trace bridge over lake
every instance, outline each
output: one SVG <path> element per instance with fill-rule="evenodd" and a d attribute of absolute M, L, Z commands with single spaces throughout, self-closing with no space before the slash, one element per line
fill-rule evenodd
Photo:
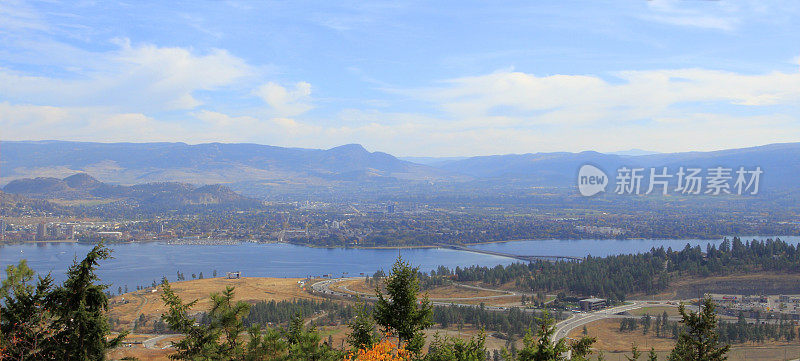
<path fill-rule="evenodd" d="M 449 244 L 437 244 L 438 247 L 443 248 L 455 249 L 455 250 L 471 252 L 517 259 L 529 262 L 540 261 L 540 260 L 554 262 L 558 261 L 579 262 L 585 259 L 581 257 L 549 255 L 522 255 L 486 250 L 471 248 L 463 245 Z"/>

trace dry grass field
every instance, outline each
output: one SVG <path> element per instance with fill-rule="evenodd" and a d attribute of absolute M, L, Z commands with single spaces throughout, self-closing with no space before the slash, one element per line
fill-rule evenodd
<path fill-rule="evenodd" d="M 236 280 L 213 278 L 172 283 L 172 287 L 184 301 L 199 300 L 195 309 L 199 311 L 207 309 L 210 304 L 209 293 L 223 291 L 226 286 L 234 286 L 236 290 L 236 299 L 251 302 L 266 300 L 320 299 L 305 292 L 298 282 L 302 279 L 262 278 L 244 278 Z M 665 359 L 674 344 L 674 340 L 643 335 L 639 332 L 619 333 L 619 319 L 597 321 L 587 325 L 588 335 L 598 337 L 594 349 L 605 351 L 605 360 L 626 360 L 625 355 L 629 353 L 632 344 L 636 343 L 643 352 L 654 346 L 661 358 Z M 149 324 L 158 318 L 165 309 L 159 291 L 141 291 L 133 292 L 112 298 L 110 316 L 121 320 L 118 329 L 130 329 L 138 316 L 143 313 Z M 780 343 L 758 345 L 736 345 L 729 354 L 729 360 L 782 360 L 785 353 L 790 360 L 800 358 L 800 345 Z M 142 361 L 166 361 L 171 350 L 167 347 L 174 336 L 167 337 L 156 342 L 152 349 L 146 349 L 140 343 L 154 336 L 133 334 L 125 340 L 132 343 L 114 350 L 108 355 L 111 360 L 133 355 Z M 459 303 L 498 305 L 519 304 L 519 296 L 506 296 L 494 298 L 466 300 L 462 298 L 503 295 L 503 293 L 462 287 L 452 285 L 429 290 L 430 298 L 460 298 Z M 321 325 L 317 327 L 324 342 L 330 335 L 334 347 L 341 348 L 349 329 L 344 325 Z M 468 327 L 462 330 L 450 329 L 431 329 L 426 331 L 427 340 L 432 340 L 435 333 L 466 339 L 477 334 L 479 330 Z M 631 315 L 638 316 L 648 313 L 654 315 L 667 311 L 670 316 L 677 316 L 677 307 L 652 306 L 633 311 Z M 340 291 L 346 291 L 341 287 L 360 292 L 374 292 L 361 280 L 347 280 L 337 284 Z M 500 349 L 506 345 L 504 340 L 492 337 L 490 332 L 486 340 L 487 350 Z M 569 337 L 578 338 L 583 335 L 580 327 L 571 332 Z M 129 302 L 121 302 L 123 298 Z M 516 346 L 521 347 L 521 342 Z"/>
<path fill-rule="evenodd" d="M 641 331 L 625 332 L 623 333 L 619 332 L 620 319 L 606 319 L 593 322 L 586 325 L 588 336 L 596 337 L 597 341 L 594 347 L 600 350 L 613 352 L 630 351 L 632 344 L 638 345 L 639 349 L 645 349 L 649 350 L 652 347 L 658 351 L 663 350 L 671 350 L 674 345 L 674 340 L 665 338 L 657 338 L 652 335 L 643 335 Z M 578 327 L 570 332 L 569 337 L 575 338 L 579 338 L 583 336 L 582 327 Z"/>
<path fill-rule="evenodd" d="M 784 361 L 800 359 L 800 346 L 794 345 L 792 346 L 775 346 L 753 347 L 733 347 L 727 355 L 727 361 Z M 607 361 L 627 361 L 626 355 L 631 356 L 630 351 L 625 352 L 604 352 L 604 359 Z M 657 351 L 658 360 L 667 360 L 670 351 Z M 645 350 L 639 349 L 644 353 L 640 360 L 646 359 L 649 349 Z M 596 354 L 590 359 L 596 360 Z"/>
<path fill-rule="evenodd" d="M 635 343 L 641 352 L 649 351 L 651 347 L 655 349 L 659 355 L 659 359 L 666 359 L 674 344 L 674 339 L 658 338 L 651 334 L 643 335 L 641 331 L 619 333 L 619 319 L 606 319 L 587 324 L 588 335 L 598 339 L 593 349 L 604 351 L 605 359 L 610 361 L 617 360 L 627 360 L 624 355 L 630 355 L 631 346 Z M 780 342 L 768 342 L 761 344 L 749 344 L 735 345 L 729 354 L 728 360 L 732 361 L 747 360 L 791 360 L 800 358 L 800 345 L 796 342 L 792 343 Z M 570 332 L 569 337 L 578 338 L 583 336 L 581 326 Z M 782 358 L 785 352 L 788 358 Z"/>
<path fill-rule="evenodd" d="M 210 305 L 210 294 L 214 292 L 221 292 L 228 286 L 235 286 L 235 299 L 250 302 L 274 300 L 278 301 L 296 299 L 320 299 L 320 297 L 309 295 L 297 282 L 303 279 L 289 278 L 243 278 L 239 279 L 209 278 L 210 279 L 194 280 L 171 283 L 173 290 L 186 302 L 198 299 L 195 310 L 200 311 L 207 309 Z M 132 292 L 111 298 L 109 316 L 120 321 L 122 329 L 130 329 L 134 321 L 140 314 L 144 314 L 149 323 L 159 318 L 166 308 L 161 298 L 161 286 L 154 292 L 147 290 Z"/>
<path fill-rule="evenodd" d="M 644 307 L 630 311 L 628 312 L 634 316 L 642 316 L 648 314 L 654 317 L 663 314 L 666 310 L 668 317 L 675 317 L 680 316 L 678 309 L 678 307 L 664 306 L 655 306 L 651 307 Z"/>
<path fill-rule="evenodd" d="M 449 299 L 468 298 L 494 296 L 501 296 L 507 294 L 504 292 L 499 292 L 487 290 L 482 290 L 464 287 L 456 285 L 446 285 L 422 292 L 427 292 L 428 296 L 433 299 Z M 360 279 L 350 279 L 337 282 L 331 287 L 339 291 L 351 294 L 355 292 L 362 293 L 375 294 L 374 286 L 370 286 Z"/>
<path fill-rule="evenodd" d="M 654 295 L 630 295 L 629 299 L 644 299 L 663 300 L 697 298 L 706 292 L 717 293 L 743 293 L 742 289 L 748 290 L 745 293 L 756 294 L 790 294 L 800 286 L 800 274 L 779 274 L 759 272 L 750 274 L 719 277 L 693 278 L 685 278 L 677 280 L 671 283 L 668 291 Z"/>

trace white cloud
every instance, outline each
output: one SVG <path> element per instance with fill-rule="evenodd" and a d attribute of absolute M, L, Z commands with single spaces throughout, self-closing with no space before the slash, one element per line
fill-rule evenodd
<path fill-rule="evenodd" d="M 400 92 L 437 105 L 453 118 L 461 120 L 477 117 L 511 116 L 515 118 L 527 119 L 527 124 L 578 124 L 602 121 L 620 122 L 654 118 L 676 107 L 699 103 L 716 102 L 727 106 L 740 105 L 755 106 L 778 105 L 795 105 L 800 103 L 800 73 L 786 73 L 776 72 L 759 75 L 749 75 L 702 69 L 681 69 L 677 70 L 631 71 L 617 73 L 613 82 L 595 76 L 573 75 L 556 75 L 540 77 L 522 72 L 500 72 L 478 76 L 459 78 L 445 81 L 442 87 L 409 90 Z"/>
<path fill-rule="evenodd" d="M 142 140 L 149 141 L 160 141 L 175 140 L 175 135 L 181 133 L 182 127 L 173 123 L 159 121 L 140 113 L 116 113 L 103 108 L 58 107 L 23 104 L 19 105 L 2 102 L 0 106 L 0 127 L 3 140 L 36 140 L 55 139 L 110 142 L 118 142 Z"/>
<path fill-rule="evenodd" d="M 740 17 L 749 10 L 742 10 L 737 6 L 733 6 L 722 1 L 686 1 L 664 0 L 651 0 L 646 2 L 648 11 L 638 16 L 643 19 L 678 26 L 683 26 L 730 31 L 734 30 L 741 22 Z"/>
<path fill-rule="evenodd" d="M 308 82 L 299 82 L 294 85 L 294 89 L 290 90 L 274 82 L 269 82 L 254 90 L 254 94 L 261 98 L 274 110 L 277 115 L 287 117 L 299 115 L 312 109 L 314 107 L 310 104 L 311 86 Z"/>
<path fill-rule="evenodd" d="M 185 48 L 171 48 L 149 45 L 131 46 L 127 40 L 118 41 L 119 49 L 114 52 L 89 54 L 99 59 L 87 63 L 91 68 L 77 68 L 62 77 L 51 77 L 31 75 L 5 68 L 0 68 L 0 91 L 5 99 L 20 103 L 77 107 L 101 106 L 113 108 L 120 111 L 145 113 L 164 110 L 192 109 L 203 103 L 195 97 L 194 93 L 201 90 L 213 90 L 233 84 L 238 80 L 255 71 L 245 61 L 230 54 L 226 51 L 217 49 L 198 55 Z"/>
<path fill-rule="evenodd" d="M 39 15 L 26 4 L 24 2 L 13 0 L 0 2 L 0 18 L 4 19 L 0 23 L 0 33 L 27 30 L 45 31 L 50 28 Z"/>
<path fill-rule="evenodd" d="M 800 99 L 800 74 L 777 72 L 753 75 L 702 69 L 674 69 L 618 72 L 610 79 L 586 75 L 561 75 L 541 76 L 508 70 L 482 75 L 445 80 L 430 88 L 394 91 L 434 109 L 422 112 L 344 109 L 324 121 L 300 115 L 310 109 L 310 85 L 302 82 L 287 88 L 272 82 L 261 86 L 256 92 L 270 107 L 270 111 L 243 110 L 238 114 L 230 114 L 208 107 L 188 111 L 174 119 L 161 119 L 143 112 L 102 105 L 46 105 L 5 102 L 0 104 L 0 127 L 2 140 L 47 139 L 121 141 L 248 142 L 285 146 L 321 148 L 356 142 L 369 148 L 401 155 L 469 155 L 547 151 L 614 150 L 636 148 L 664 151 L 709 150 L 799 140 L 800 126 L 797 110 Z M 174 89 L 185 80 L 162 77 L 162 82 L 146 82 L 154 88 Z M 211 82 L 221 82 L 230 78 L 223 76 Z M 161 62 L 142 61 L 142 65 Z"/>

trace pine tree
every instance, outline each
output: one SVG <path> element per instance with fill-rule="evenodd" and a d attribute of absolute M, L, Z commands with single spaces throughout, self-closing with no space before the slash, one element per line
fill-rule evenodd
<path fill-rule="evenodd" d="M 573 350 L 572 360 L 585 360 L 590 352 L 590 346 L 595 342 L 595 338 L 584 337 L 571 345 L 567 345 L 566 339 L 553 340 L 555 333 L 555 321 L 546 311 L 541 318 L 537 318 L 537 331 L 535 339 L 532 333 L 528 331 L 523 339 L 524 347 L 519 353 L 517 361 L 557 361 L 566 360 L 566 351 Z"/>
<path fill-rule="evenodd" d="M 472 337 L 467 341 L 447 336 L 441 337 L 438 333 L 434 335 L 434 339 L 429 348 L 428 353 L 425 357 L 425 361 L 485 361 L 489 359 L 487 356 L 488 353 L 485 348 L 485 334 L 481 333 L 476 337 Z"/>
<path fill-rule="evenodd" d="M 658 361 L 658 357 L 654 349 L 654 348 L 651 347 L 650 352 L 649 350 L 649 355 L 648 360 L 651 361 Z"/>
<path fill-rule="evenodd" d="M 161 316 L 171 330 L 184 334 L 184 338 L 171 344 L 177 351 L 169 356 L 172 360 L 212 361 L 303 360 L 325 361 L 342 360 L 343 354 L 326 346 L 319 345 L 321 338 L 314 328 L 305 329 L 302 314 L 294 313 L 286 330 L 268 329 L 262 332 L 259 326 L 254 324 L 247 330 L 242 320 L 248 316 L 250 306 L 243 301 L 233 302 L 234 287 L 227 287 L 225 291 L 211 295 L 212 305 L 208 312 L 204 314 L 199 323 L 187 315 L 197 301 L 185 303 L 175 294 L 166 280 L 162 285 L 162 299 L 167 306 L 167 313 Z"/>
<path fill-rule="evenodd" d="M 418 275 L 419 268 L 413 268 L 399 257 L 392 268 L 391 274 L 385 280 L 386 296 L 380 287 L 376 287 L 377 300 L 374 311 L 374 317 L 378 325 L 382 326 L 384 331 L 392 333 L 398 337 L 400 342 L 406 342 L 408 350 L 416 353 L 420 351 L 424 345 L 424 337 L 422 331 L 432 325 L 432 306 L 426 295 L 418 301 L 420 289 Z"/>
<path fill-rule="evenodd" d="M 35 272 L 29 268 L 25 260 L 21 260 L 17 266 L 11 265 L 6 268 L 6 277 L 0 286 L 0 293 L 3 301 L 0 305 L 0 359 L 6 358 L 15 360 L 36 359 L 47 359 L 53 357 L 42 349 L 45 344 L 55 342 L 52 338 L 51 320 L 46 314 L 46 299 L 51 291 L 52 281 L 50 275 L 39 279 L 35 287 L 31 283 Z"/>
<path fill-rule="evenodd" d="M 628 361 L 637 361 L 641 355 L 641 353 L 636 345 L 633 345 L 631 350 L 632 354 L 633 355 L 629 356 L 625 355 L 625 356 Z"/>
<path fill-rule="evenodd" d="M 245 329 L 241 319 L 246 316 L 250 306 L 241 301 L 232 303 L 234 288 L 229 286 L 222 294 L 217 293 L 211 294 L 212 306 L 207 315 L 209 323 L 196 326 L 193 319 L 188 316 L 190 310 L 196 304 L 197 300 L 185 304 L 174 292 L 168 282 L 163 282 L 162 287 L 162 299 L 168 307 L 167 313 L 161 316 L 171 329 L 186 335 L 182 340 L 172 343 L 177 352 L 169 357 L 176 360 L 238 360 L 243 358 L 245 348 L 240 338 Z"/>
<path fill-rule="evenodd" d="M 118 345 L 127 334 L 123 333 L 112 339 L 107 339 L 110 329 L 106 314 L 108 307 L 108 298 L 104 291 L 108 286 L 96 284 L 99 279 L 95 273 L 99 261 L 110 258 L 110 250 L 102 244 L 97 244 L 80 263 L 73 264 L 68 271 L 68 278 L 61 286 L 55 289 L 48 297 L 49 310 L 52 314 L 54 319 L 51 328 L 57 331 L 52 338 L 58 342 L 48 343 L 45 348 L 55 359 L 64 360 L 104 360 L 106 351 Z"/>
<path fill-rule="evenodd" d="M 355 307 L 355 315 L 348 324 L 350 331 L 347 338 L 347 342 L 353 350 L 362 349 L 366 349 L 372 347 L 378 340 L 378 335 L 376 334 L 374 321 L 365 303 L 361 302 Z"/>
<path fill-rule="evenodd" d="M 701 308 L 699 312 L 686 312 L 684 305 L 679 306 L 679 311 L 683 319 L 681 322 L 685 326 L 685 330 L 680 333 L 678 340 L 672 352 L 669 357 L 669 361 L 722 361 L 727 359 L 726 354 L 729 349 L 729 345 L 721 345 L 718 340 L 718 334 L 716 333 L 717 323 L 717 315 L 715 311 L 715 306 L 711 299 L 706 298 L 702 302 Z"/>
<path fill-rule="evenodd" d="M 318 361 L 326 361 L 341 360 L 343 355 L 331 349 L 329 345 L 324 346 L 320 346 L 320 337 L 313 325 L 307 330 L 303 325 L 303 319 L 301 314 L 297 312 L 290 322 L 289 328 L 285 332 L 285 337 L 289 346 L 288 347 L 289 359 L 299 361 L 309 360 Z"/>

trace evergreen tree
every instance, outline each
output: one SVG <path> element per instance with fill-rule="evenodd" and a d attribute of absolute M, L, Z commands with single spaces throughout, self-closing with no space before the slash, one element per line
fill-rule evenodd
<path fill-rule="evenodd" d="M 658 361 L 658 358 L 656 353 L 653 347 L 652 349 L 652 346 L 649 352 L 648 360 L 651 361 Z"/>
<path fill-rule="evenodd" d="M 76 262 L 69 268 L 66 279 L 62 285 L 53 288 L 51 276 L 39 277 L 35 288 L 31 283 L 34 273 L 23 260 L 16 266 L 7 267 L 7 276 L 0 286 L 0 294 L 4 297 L 0 306 L 0 350 L 4 350 L 2 356 L 13 359 L 50 360 L 104 360 L 107 350 L 119 344 L 125 333 L 112 339 L 108 338 L 110 327 L 106 315 L 108 304 L 107 286 L 95 284 L 99 280 L 94 271 L 100 260 L 109 258 L 110 252 L 104 245 L 98 243 L 80 263 Z"/>
<path fill-rule="evenodd" d="M 306 329 L 303 324 L 303 319 L 301 313 L 296 313 L 292 318 L 287 329 L 280 332 L 274 329 L 261 330 L 259 326 L 254 324 L 248 330 L 242 321 L 249 313 L 249 305 L 241 301 L 233 302 L 234 288 L 228 286 L 224 292 L 211 294 L 212 306 L 198 325 L 188 314 L 197 301 L 185 303 L 175 294 L 168 282 L 162 284 L 162 299 L 168 307 L 167 313 L 161 316 L 170 329 L 185 335 L 183 339 L 172 343 L 177 352 L 169 356 L 173 360 L 212 361 L 301 360 L 328 361 L 341 360 L 343 355 L 327 346 L 320 346 L 320 337 L 314 328 Z"/>
<path fill-rule="evenodd" d="M 105 360 L 106 350 L 117 346 L 125 336 L 125 332 L 112 339 L 107 339 L 110 329 L 107 319 L 106 313 L 108 309 L 108 298 L 104 291 L 108 286 L 95 283 L 100 280 L 95 273 L 99 261 L 110 258 L 110 250 L 101 243 L 95 246 L 80 263 L 73 264 L 68 271 L 68 277 L 66 281 L 49 295 L 46 303 L 50 305 L 49 309 L 54 319 L 51 328 L 56 331 L 53 337 L 57 342 L 48 343 L 44 348 L 58 360 Z"/>
<path fill-rule="evenodd" d="M 428 353 L 424 358 L 425 361 L 484 361 L 488 360 L 487 353 L 485 346 L 485 334 L 481 333 L 476 337 L 472 337 L 467 341 L 456 338 L 446 336 L 442 337 L 437 332 L 429 348 Z"/>
<path fill-rule="evenodd" d="M 729 349 L 729 345 L 721 345 L 718 340 L 718 335 L 716 331 L 717 325 L 717 315 L 715 311 L 715 306 L 711 299 L 707 298 L 702 301 L 700 312 L 686 312 L 684 305 L 679 306 L 679 311 L 683 319 L 681 322 L 685 327 L 684 331 L 680 333 L 678 340 L 672 352 L 669 357 L 669 361 L 721 361 L 727 359 L 726 353 Z"/>
<path fill-rule="evenodd" d="M 6 277 L 0 286 L 0 293 L 3 301 L 0 305 L 0 359 L 7 358 L 15 360 L 36 359 L 45 359 L 52 358 L 52 354 L 47 354 L 43 348 L 45 344 L 55 342 L 52 337 L 51 319 L 46 315 L 46 299 L 51 291 L 52 281 L 50 275 L 39 279 L 35 287 L 31 283 L 34 273 L 27 265 L 26 260 L 21 260 L 17 266 L 11 265 L 6 268 Z"/>
<path fill-rule="evenodd" d="M 424 345 L 424 337 L 422 331 L 432 325 L 432 306 L 426 295 L 419 301 L 418 296 L 420 289 L 418 276 L 419 268 L 413 268 L 399 257 L 392 268 L 391 274 L 385 280 L 386 296 L 380 287 L 376 287 L 377 300 L 374 311 L 374 317 L 378 325 L 382 326 L 384 331 L 392 333 L 397 336 L 400 342 L 406 342 L 408 351 L 418 353 Z"/>
<path fill-rule="evenodd" d="M 639 351 L 637 346 L 634 344 L 631 349 L 632 355 L 630 356 L 625 355 L 626 359 L 629 361 L 638 361 L 641 356 L 641 352 Z"/>
<path fill-rule="evenodd" d="M 379 339 L 375 329 L 375 324 L 371 314 L 368 310 L 366 304 L 361 301 L 356 307 L 356 311 L 355 315 L 348 323 L 349 328 L 351 330 L 347 338 L 347 342 L 354 350 L 361 349 L 366 349 L 372 347 Z"/>
<path fill-rule="evenodd" d="M 229 286 L 222 294 L 211 294 L 212 306 L 207 316 L 210 321 L 206 324 L 196 325 L 193 319 L 189 317 L 189 311 L 196 304 L 197 300 L 185 304 L 174 292 L 168 282 L 163 282 L 162 287 L 162 299 L 168 307 L 167 313 L 161 316 L 170 328 L 185 335 L 183 339 L 172 343 L 177 352 L 169 357 L 175 360 L 238 360 L 243 359 L 245 349 L 242 344 L 240 336 L 244 329 L 241 319 L 246 316 L 249 306 L 241 301 L 234 304 L 232 301 L 234 288 Z"/>
<path fill-rule="evenodd" d="M 289 359 L 293 360 L 302 361 L 306 360 L 311 361 L 326 361 L 341 360 L 342 355 L 334 350 L 331 349 L 329 345 L 320 346 L 321 339 L 314 326 L 308 329 L 303 326 L 303 320 L 302 315 L 298 313 L 294 316 L 290 322 L 289 328 L 285 331 L 285 335 L 288 345 Z"/>
<path fill-rule="evenodd" d="M 595 342 L 595 338 L 584 337 L 571 345 L 567 345 L 566 339 L 553 340 L 555 332 L 555 321 L 545 312 L 541 318 L 537 319 L 537 332 L 536 337 L 529 331 L 523 339 L 524 347 L 519 353 L 517 361 L 557 361 L 566 360 L 567 351 L 572 350 L 572 360 L 586 360 L 590 352 L 591 345 Z"/>

